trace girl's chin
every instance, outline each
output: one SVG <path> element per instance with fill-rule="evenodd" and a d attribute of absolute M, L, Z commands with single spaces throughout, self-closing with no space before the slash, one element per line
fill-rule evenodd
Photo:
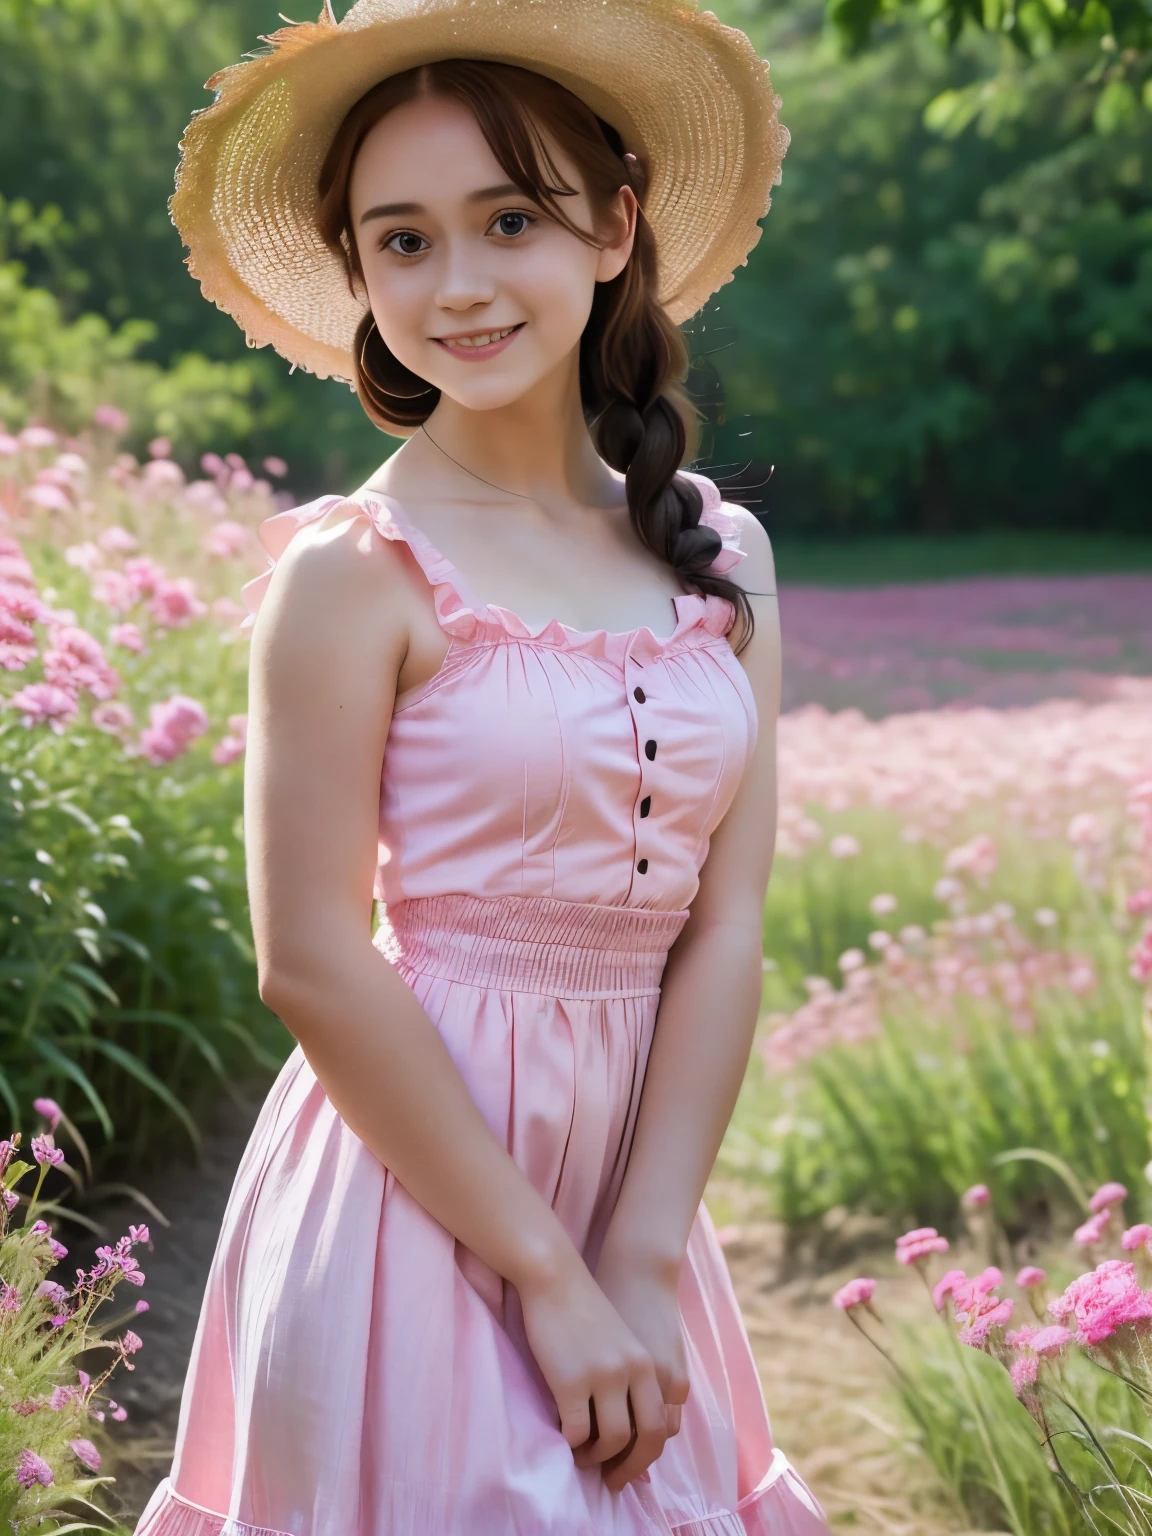
<path fill-rule="evenodd" d="M 452 400 L 458 406 L 467 410 L 479 412 L 503 409 L 528 399 L 543 381 L 541 376 L 527 379 L 520 377 L 514 379 L 504 378 L 477 379 L 471 387 L 463 387 L 459 379 L 439 383 L 442 397 Z"/>

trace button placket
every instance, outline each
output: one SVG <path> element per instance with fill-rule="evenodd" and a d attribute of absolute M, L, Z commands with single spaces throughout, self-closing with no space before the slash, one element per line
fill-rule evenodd
<path fill-rule="evenodd" d="M 645 820 L 650 816 L 653 798 L 648 786 L 644 763 L 655 761 L 658 750 L 658 742 L 655 737 L 648 734 L 652 723 L 643 719 L 644 711 L 636 707 L 648 704 L 648 696 L 644 687 L 634 682 L 630 688 L 637 743 L 643 742 L 643 757 L 640 761 L 641 773 L 641 788 L 646 791 L 640 801 L 638 820 Z M 649 855 L 640 853 L 640 847 L 635 867 L 636 874 L 644 875 L 648 872 L 650 863 Z M 636 828 L 636 842 L 641 843 L 640 829 Z M 629 657 L 632 666 L 639 667 L 640 663 Z"/>

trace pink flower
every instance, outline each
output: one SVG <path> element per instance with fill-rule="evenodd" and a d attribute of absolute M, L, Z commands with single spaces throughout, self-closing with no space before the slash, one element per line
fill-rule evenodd
<path fill-rule="evenodd" d="M 132 1354 L 142 1348 L 143 1340 L 131 1330 L 126 1330 L 120 1341 L 121 1347 L 124 1354 Z"/>
<path fill-rule="evenodd" d="M 62 1115 L 62 1110 L 55 1100 L 47 1097 L 33 1099 L 33 1109 L 41 1116 L 49 1121 L 49 1131 L 54 1132 Z"/>
<path fill-rule="evenodd" d="M 1129 895 L 1127 899 L 1127 910 L 1130 915 L 1141 915 L 1152 911 L 1152 885 L 1140 889 Z"/>
<path fill-rule="evenodd" d="M 833 837 L 829 844 L 829 851 L 833 858 L 842 859 L 858 856 L 860 850 L 860 844 L 857 838 L 851 834 L 844 833 Z"/>
<path fill-rule="evenodd" d="M 949 1246 L 948 1240 L 938 1234 L 935 1228 L 922 1228 L 913 1230 L 899 1238 L 896 1243 L 896 1256 L 898 1261 L 905 1265 L 916 1263 L 934 1253 L 948 1252 Z"/>
<path fill-rule="evenodd" d="M 958 1286 L 967 1284 L 967 1278 L 965 1272 L 960 1269 L 953 1269 L 946 1272 L 933 1288 L 932 1295 L 933 1304 L 938 1312 L 943 1311 L 945 1298 L 954 1294 Z"/>
<path fill-rule="evenodd" d="M 1046 1271 L 1038 1267 L 1029 1265 L 1021 1268 L 1016 1277 L 1016 1286 L 1021 1289 L 1030 1289 L 1043 1283 L 1047 1279 Z"/>
<path fill-rule="evenodd" d="M 962 1205 L 968 1209 L 975 1209 L 987 1206 L 991 1200 L 991 1195 L 987 1185 L 983 1184 L 977 1184 L 968 1189 L 961 1198 Z"/>
<path fill-rule="evenodd" d="M 1109 1259 L 1070 1284 L 1063 1295 L 1049 1303 L 1048 1312 L 1059 1321 L 1074 1315 L 1078 1326 L 1077 1343 L 1098 1344 L 1109 1337 L 1121 1326 L 1152 1316 L 1152 1299 L 1144 1294 L 1138 1283 L 1134 1263 Z"/>
<path fill-rule="evenodd" d="M 984 1343 L 992 1327 L 1001 1326 L 1011 1318 L 1014 1308 L 1014 1303 L 1011 1299 L 1001 1300 L 989 1297 L 989 1305 L 981 1308 L 969 1315 L 969 1321 L 960 1331 L 958 1336 L 961 1343 L 978 1347 Z"/>
<path fill-rule="evenodd" d="M 963 872 L 971 873 L 980 884 L 986 883 L 997 867 L 997 848 L 994 840 L 989 833 L 979 833 L 968 842 L 952 849 L 945 858 L 945 869 L 948 876 Z"/>
<path fill-rule="evenodd" d="M 12 1408 L 14 1412 L 21 1416 L 28 1416 L 39 1411 L 43 1405 L 32 1400 L 25 1399 L 12 1404 Z"/>
<path fill-rule="evenodd" d="M 135 1311 L 138 1313 L 142 1313 L 148 1311 L 151 1305 L 145 1300 L 141 1299 L 136 1302 L 135 1307 Z"/>
<path fill-rule="evenodd" d="M 1014 1392 L 1019 1397 L 1023 1396 L 1027 1388 L 1034 1386 L 1037 1380 L 1039 1367 L 1039 1359 L 1033 1355 L 1025 1355 L 1013 1361 L 1009 1373 Z"/>
<path fill-rule="evenodd" d="M 102 1459 L 100 1453 L 92 1442 L 86 1438 L 79 1437 L 69 1440 L 69 1445 L 76 1457 L 90 1470 L 94 1472 L 99 1470 Z"/>
<path fill-rule="evenodd" d="M 142 732 L 140 739 L 141 750 L 155 763 L 172 761 L 188 749 L 192 741 L 203 734 L 208 729 L 208 717 L 202 706 L 186 696 L 177 694 L 163 703 L 152 706 L 150 712 L 150 726 Z"/>
<path fill-rule="evenodd" d="M 66 492 L 56 485 L 43 483 L 36 483 L 26 488 L 23 494 L 25 500 L 44 510 L 51 511 L 70 511 L 72 502 Z"/>
<path fill-rule="evenodd" d="M 857 948 L 851 948 L 839 956 L 838 963 L 840 970 L 846 974 L 858 970 L 866 964 L 865 957 L 862 951 Z"/>
<path fill-rule="evenodd" d="M 150 459 L 141 472 L 141 479 L 149 490 L 162 490 L 169 487 L 180 487 L 186 482 L 183 472 L 178 464 L 164 457 Z"/>
<path fill-rule="evenodd" d="M 19 1290 L 0 1279 L 0 1310 L 12 1312 L 19 1311 L 21 1304 L 21 1298 Z"/>
<path fill-rule="evenodd" d="M 54 1138 L 50 1132 L 32 1138 L 31 1145 L 35 1161 L 41 1165 L 58 1166 L 66 1160 L 63 1150 L 55 1147 Z"/>
<path fill-rule="evenodd" d="M 102 532 L 97 539 L 97 543 L 105 550 L 112 553 L 130 553 L 138 547 L 138 539 L 126 529 L 119 525 L 113 525 Z"/>
<path fill-rule="evenodd" d="M 131 728 L 134 723 L 134 717 L 129 706 L 119 701 L 111 701 L 96 705 L 92 710 L 91 719 L 93 726 L 109 735 L 118 735 Z"/>
<path fill-rule="evenodd" d="M 147 596 L 154 592 L 159 584 L 166 580 L 166 575 L 162 567 L 147 557 L 133 557 L 125 562 L 124 570 L 139 597 Z"/>
<path fill-rule="evenodd" d="M 249 532 L 243 525 L 231 520 L 223 520 L 210 529 L 204 540 L 204 548 L 209 555 L 218 558 L 231 558 L 243 552 L 250 542 Z"/>
<path fill-rule="evenodd" d="M 875 1291 L 876 1281 L 870 1278 L 860 1277 L 850 1281 L 836 1292 L 831 1300 L 833 1305 L 846 1312 L 857 1306 L 867 1304 L 871 1299 Z"/>
<path fill-rule="evenodd" d="M 21 553 L 0 555 L 0 582 L 7 587 L 22 587 L 34 593 L 36 583 L 34 573 L 28 560 Z M 5 606 L 11 608 L 11 603 L 6 593 Z"/>
<path fill-rule="evenodd" d="M 264 458 L 262 466 L 266 473 L 275 478 L 282 478 L 288 474 L 288 466 L 282 458 L 274 456 Z"/>
<path fill-rule="evenodd" d="M 207 475 L 216 476 L 222 473 L 226 468 L 224 461 L 219 455 L 213 452 L 208 452 L 202 455 L 200 462 L 203 472 Z"/>
<path fill-rule="evenodd" d="M 222 766 L 229 764 L 241 756 L 246 749 L 247 715 L 235 715 L 228 718 L 229 731 L 213 749 L 211 754 L 213 762 Z"/>
<path fill-rule="evenodd" d="M 130 579 L 124 572 L 108 569 L 100 569 L 91 572 L 91 590 L 94 598 L 116 613 L 126 612 L 138 599 L 136 588 Z"/>
<path fill-rule="evenodd" d="M 56 432 L 51 429 L 41 425 L 29 425 L 23 429 L 19 435 L 19 441 L 24 448 L 35 451 L 46 449 L 56 446 L 59 440 Z"/>
<path fill-rule="evenodd" d="M 129 425 L 129 418 L 124 412 L 114 405 L 110 404 L 103 404 L 97 406 L 93 412 L 93 420 L 94 424 L 115 435 L 119 435 L 126 431 Z"/>
<path fill-rule="evenodd" d="M 46 680 L 73 693 L 86 690 L 98 699 L 108 699 L 120 686 L 120 676 L 107 664 L 101 644 L 86 631 L 75 625 L 62 625 L 52 630 L 51 647 L 45 654 L 43 660 Z"/>
<path fill-rule="evenodd" d="M 1125 1251 L 1133 1251 L 1152 1244 L 1152 1226 L 1145 1223 L 1140 1223 L 1129 1228 L 1122 1234 L 1121 1245 Z"/>
<path fill-rule="evenodd" d="M 144 639 L 138 627 L 134 623 L 127 622 L 113 626 L 109 633 L 110 642 L 122 648 L 138 654 L 143 652 L 145 648 Z"/>
<path fill-rule="evenodd" d="M 233 469 L 229 482 L 229 489 L 240 493 L 244 493 L 254 488 L 256 481 L 250 470 L 243 466 Z M 229 460 L 233 456 L 229 455 Z"/>
<path fill-rule="evenodd" d="M 110 1415 L 114 1421 L 123 1421 L 128 1417 L 127 1410 L 110 1399 L 109 1404 Z"/>
<path fill-rule="evenodd" d="M 30 1449 L 25 1448 L 21 1451 L 16 1464 L 15 1473 L 17 1481 L 22 1488 L 29 1488 L 36 1482 L 46 1486 L 53 1484 L 54 1476 L 50 1465 Z"/>
<path fill-rule="evenodd" d="M 1041 1330 L 1031 1325 L 1025 1325 L 1016 1330 L 1011 1330 L 1006 1333 L 1005 1341 L 1009 1348 L 1023 1350 L 1029 1347 L 1032 1341 Z"/>
<path fill-rule="evenodd" d="M 149 442 L 148 447 L 152 460 L 165 460 L 170 456 L 172 447 L 170 439 L 165 436 L 158 436 Z"/>
<path fill-rule="evenodd" d="M 1059 1353 L 1075 1337 L 1068 1329 L 1060 1325 L 1052 1325 L 1036 1332 L 1030 1342 L 1030 1348 L 1038 1357 L 1049 1358 Z"/>
<path fill-rule="evenodd" d="M 1090 1201 L 1090 1212 L 1098 1213 L 1111 1206 L 1122 1202 L 1128 1197 L 1128 1188 L 1117 1182 L 1110 1182 L 1104 1184 L 1095 1192 Z"/>
<path fill-rule="evenodd" d="M 0 431 L 0 457 L 15 457 L 20 452 L 20 444 L 16 438 L 5 432 Z"/>
<path fill-rule="evenodd" d="M 181 628 L 207 612 L 206 605 L 197 598 L 194 584 L 190 578 L 183 577 L 172 580 L 164 579 L 157 583 L 154 594 L 147 607 L 159 625 L 168 628 Z"/>
<path fill-rule="evenodd" d="M 78 706 L 72 694 L 52 683 L 33 683 L 20 690 L 8 700 L 8 706 L 22 713 L 24 725 L 29 728 L 38 723 L 46 723 L 53 732 L 61 735 L 66 725 L 78 712 Z"/>
<path fill-rule="evenodd" d="M 53 1303 L 57 1307 L 62 1305 L 67 1298 L 67 1292 L 63 1286 L 51 1280 L 43 1280 L 37 1288 L 37 1294 Z"/>
<path fill-rule="evenodd" d="M 1082 1246 L 1091 1247 L 1102 1241 L 1106 1229 L 1111 1219 L 1111 1212 L 1106 1206 L 1095 1215 L 1091 1217 L 1074 1232 L 1074 1241 Z"/>
<path fill-rule="evenodd" d="M 150 1241 L 150 1230 L 146 1224 L 130 1224 L 128 1237 L 130 1243 L 146 1243 Z"/>

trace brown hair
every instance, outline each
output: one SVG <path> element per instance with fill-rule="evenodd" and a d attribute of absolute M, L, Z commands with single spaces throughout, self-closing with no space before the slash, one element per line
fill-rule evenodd
<path fill-rule="evenodd" d="M 717 531 L 701 524 L 702 498 L 698 487 L 677 473 L 694 439 L 695 414 L 680 385 L 687 369 L 687 350 L 680 332 L 656 301 L 657 259 L 655 237 L 643 213 L 647 178 L 637 157 L 625 154 L 620 135 L 566 88 L 532 71 L 502 63 L 450 60 L 415 68 L 382 81 L 352 106 L 336 134 L 319 175 L 318 227 L 325 243 L 345 261 L 350 289 L 363 277 L 348 205 L 348 186 L 355 157 L 367 133 L 391 110 L 420 96 L 437 95 L 463 102 L 471 111 L 507 178 L 549 216 L 583 239 L 591 239 L 565 215 L 559 200 L 576 193 L 559 172 L 543 138 L 546 132 L 580 168 L 597 219 L 623 184 L 631 185 L 641 207 L 632 254 L 620 275 L 598 285 L 579 351 L 582 403 L 598 450 L 607 463 L 624 475 L 631 522 L 643 544 L 674 569 L 684 584 L 732 601 L 741 622 L 741 650 L 751 636 L 754 621 L 747 593 L 736 583 L 707 569 L 722 547 Z M 431 416 L 441 392 L 402 365 L 383 343 L 369 310 L 359 325 L 354 343 L 357 393 L 366 412 L 378 426 L 416 428 Z"/>

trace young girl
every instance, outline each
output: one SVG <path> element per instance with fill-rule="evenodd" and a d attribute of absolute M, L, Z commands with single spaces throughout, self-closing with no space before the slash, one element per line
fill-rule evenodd
<path fill-rule="evenodd" d="M 772 1441 L 755 1367 L 702 1193 L 746 1068 L 761 992 L 761 913 L 774 840 L 779 647 L 771 550 L 761 526 L 680 465 L 690 448 L 678 321 L 696 310 L 754 244 L 786 143 L 764 66 L 743 36 L 674 0 L 362 0 L 344 17 L 276 33 L 271 52 L 215 77 L 219 98 L 188 130 L 173 211 L 204 292 L 296 364 L 352 379 L 371 419 L 406 442 L 359 490 L 272 517 L 261 532 L 276 567 L 244 589 L 254 611 L 245 831 L 261 994 L 298 1040 L 266 1101 L 238 1171 L 215 1254 L 182 1401 L 175 1461 L 137 1527 L 146 1536 L 821 1536 L 820 1508 Z M 372 896 L 386 904 L 373 936 Z"/>

